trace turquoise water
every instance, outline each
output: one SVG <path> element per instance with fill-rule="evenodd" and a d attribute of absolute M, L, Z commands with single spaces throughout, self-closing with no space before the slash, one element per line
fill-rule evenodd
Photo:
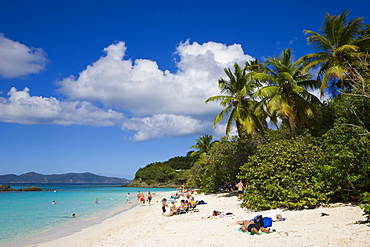
<path fill-rule="evenodd" d="M 48 189 L 53 191 L 27 192 L 6 192 L 0 193 L 0 245 L 44 232 L 48 230 L 79 221 L 91 221 L 94 217 L 96 223 L 115 214 L 129 209 L 136 204 L 136 196 L 138 191 L 142 191 L 146 195 L 148 188 L 117 187 L 117 185 L 72 185 L 50 184 L 38 184 L 43 190 Z M 170 191 L 174 189 L 161 189 L 151 188 L 152 193 Z M 127 192 L 131 194 L 131 204 L 125 204 Z M 15 189 L 23 188 L 28 185 L 10 185 Z M 71 217 L 72 214 L 76 214 L 76 218 Z M 98 197 L 98 204 L 94 203 Z M 52 204 L 53 200 L 57 204 Z"/>

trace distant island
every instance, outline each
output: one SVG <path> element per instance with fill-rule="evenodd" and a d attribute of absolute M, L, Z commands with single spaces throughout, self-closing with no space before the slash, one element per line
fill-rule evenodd
<path fill-rule="evenodd" d="M 33 172 L 29 172 L 21 175 L 10 174 L 4 175 L 0 175 L 0 183 L 6 184 L 7 183 L 67 183 L 65 184 L 79 183 L 84 184 L 82 183 L 111 184 L 122 184 L 122 185 L 130 183 L 131 181 L 127 179 L 123 178 L 110 177 L 102 176 L 87 172 L 85 173 L 74 173 L 46 175 L 40 174 Z"/>

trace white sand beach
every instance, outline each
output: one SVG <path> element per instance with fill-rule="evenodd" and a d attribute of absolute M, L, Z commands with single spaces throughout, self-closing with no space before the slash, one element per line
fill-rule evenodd
<path fill-rule="evenodd" d="M 196 206 L 200 211 L 168 217 L 162 216 L 161 205 L 161 198 L 169 197 L 170 193 L 164 193 L 155 197 L 152 206 L 139 206 L 108 219 L 101 223 L 82 230 L 71 235 L 48 242 L 31 246 L 46 247 L 93 247 L 102 246 L 106 247 L 133 246 L 192 246 L 215 246 L 219 247 L 240 246 L 370 246 L 370 224 L 355 224 L 359 220 L 365 220 L 362 210 L 358 206 L 340 205 L 312 210 L 292 211 L 273 210 L 262 212 L 251 212 L 239 207 L 240 202 L 236 195 L 221 194 L 207 195 L 195 195 L 195 200 L 203 200 L 208 204 Z M 272 228 L 277 231 L 269 234 L 251 235 L 238 231 L 239 225 L 235 223 L 239 220 L 251 219 L 258 214 L 268 214 L 270 213 L 279 213 L 287 219 L 281 222 L 274 222 Z M 226 213 L 231 212 L 234 216 L 217 217 L 212 215 L 213 209 Z M 329 216 L 321 216 L 322 212 L 326 212 Z"/>

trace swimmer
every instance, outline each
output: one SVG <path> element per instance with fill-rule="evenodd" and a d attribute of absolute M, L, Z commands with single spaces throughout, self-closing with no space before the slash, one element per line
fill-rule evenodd
<path fill-rule="evenodd" d="M 97 204 L 98 204 L 98 199 L 97 197 L 94 203 Z"/>
<path fill-rule="evenodd" d="M 52 204 L 56 204 L 56 202 L 54 201 L 52 201 Z"/>
<path fill-rule="evenodd" d="M 73 218 L 76 217 L 75 213 L 74 215 L 73 213 L 71 217 Z"/>

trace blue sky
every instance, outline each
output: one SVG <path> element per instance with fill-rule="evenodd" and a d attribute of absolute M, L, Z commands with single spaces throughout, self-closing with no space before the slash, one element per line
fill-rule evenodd
<path fill-rule="evenodd" d="M 198 137 L 207 134 L 219 137 L 223 135 L 225 130 L 223 124 L 214 130 L 211 123 L 221 109 L 216 103 L 204 104 L 206 98 L 219 94 L 217 79 L 224 77 L 223 69 L 237 62 L 241 64 L 253 58 L 261 59 L 278 54 L 284 49 L 291 47 L 296 58 L 314 51 L 308 46 L 302 30 L 306 29 L 318 32 L 326 12 L 336 15 L 345 10 L 352 10 L 348 18 L 364 17 L 365 23 L 370 23 L 370 4 L 369 0 L 337 1 L 244 1 L 240 0 L 224 1 L 147 1 L 110 0 L 106 1 L 34 0 L 0 0 L 0 174 L 20 174 L 32 171 L 45 174 L 57 174 L 71 172 L 90 172 L 102 175 L 132 179 L 137 169 L 153 162 L 164 161 L 176 156 L 185 156 Z"/>

